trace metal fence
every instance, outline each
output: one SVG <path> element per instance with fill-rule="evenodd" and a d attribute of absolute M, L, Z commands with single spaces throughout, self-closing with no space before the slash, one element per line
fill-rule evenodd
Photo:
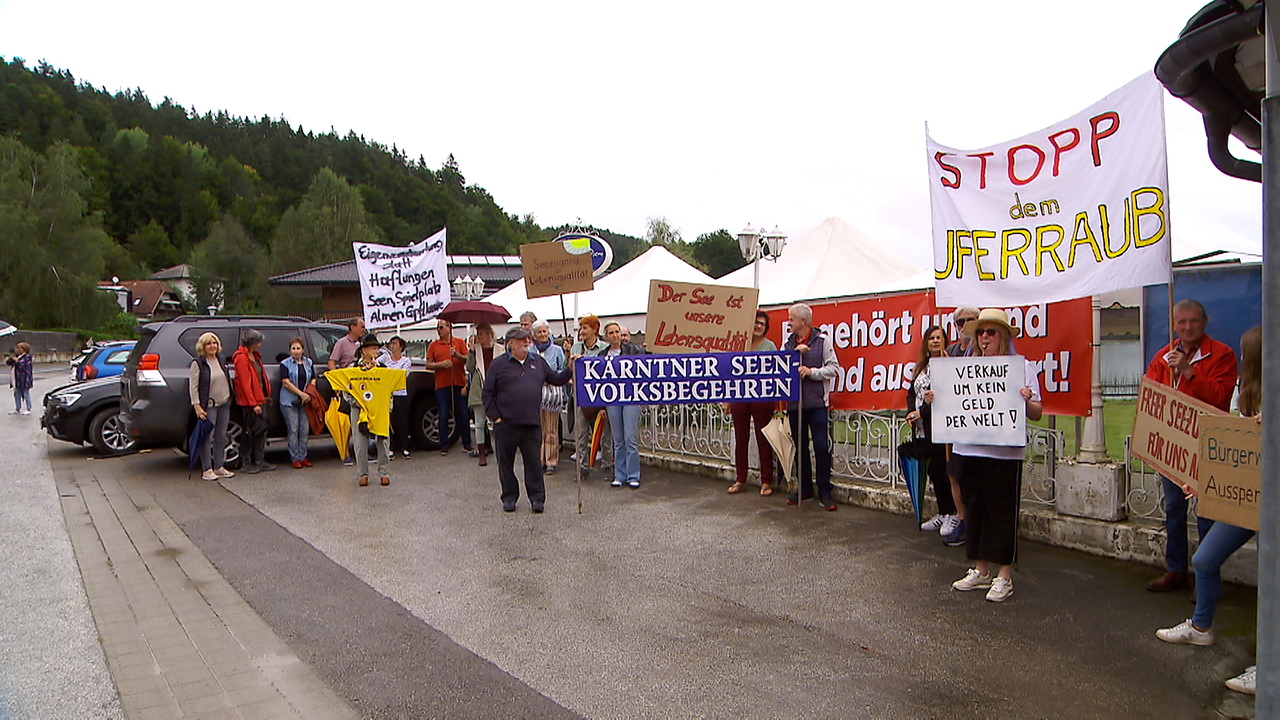
<path fill-rule="evenodd" d="M 733 466 L 733 434 L 731 421 L 718 404 L 646 406 L 642 414 L 639 437 L 642 454 L 659 455 L 696 465 L 730 470 Z M 833 478 L 884 484 L 893 488 L 905 488 L 897 448 L 909 435 L 910 429 L 903 412 L 832 411 L 831 416 Z M 1058 459 L 1063 455 L 1063 433 L 1054 429 L 1030 426 L 1028 432 L 1027 461 L 1024 469 L 1023 502 L 1052 506 L 1055 500 L 1055 473 Z M 758 472 L 758 455 L 753 432 L 748 455 L 751 471 Z"/>
<path fill-rule="evenodd" d="M 1139 518 L 1163 521 L 1164 517 L 1163 502 L 1163 488 L 1156 471 L 1130 453 L 1132 436 L 1125 438 L 1126 510 L 1130 518 Z"/>

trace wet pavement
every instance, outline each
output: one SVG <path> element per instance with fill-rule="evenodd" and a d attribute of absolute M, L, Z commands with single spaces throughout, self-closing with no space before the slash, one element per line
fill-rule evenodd
<path fill-rule="evenodd" d="M 546 514 L 501 512 L 496 467 L 480 468 L 463 454 L 423 453 L 392 463 L 392 486 L 359 488 L 325 439 L 311 442 L 316 468 L 236 477 L 219 484 L 187 479 L 186 459 L 170 450 L 92 461 L 91 452 L 51 440 L 47 455 L 59 478 L 119 488 L 145 506 L 153 527 L 170 520 L 190 542 L 187 555 L 206 559 L 233 592 L 219 602 L 243 601 L 251 614 L 354 713 L 372 717 L 989 717 L 1214 717 L 1251 714 L 1251 705 L 1221 685 L 1253 660 L 1255 600 L 1253 589 L 1227 585 L 1217 618 L 1218 645 L 1208 648 L 1167 645 L 1153 633 L 1190 615 L 1186 594 L 1153 595 L 1142 589 L 1151 568 L 1023 542 L 1011 600 L 999 605 L 949 588 L 965 569 L 962 549 L 944 548 L 935 535 L 916 531 L 911 519 L 843 506 L 835 514 L 750 493 L 728 496 L 720 482 L 644 467 L 641 489 L 614 489 L 598 479 L 584 484 L 582 515 L 569 474 L 550 477 Z M 85 574 L 93 561 L 76 555 Z"/>

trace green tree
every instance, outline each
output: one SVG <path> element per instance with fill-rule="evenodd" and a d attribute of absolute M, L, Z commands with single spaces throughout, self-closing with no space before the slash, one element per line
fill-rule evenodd
<path fill-rule="evenodd" d="M 260 245 L 250 237 L 237 219 L 229 214 L 225 214 L 211 225 L 209 237 L 194 249 L 191 260 L 197 307 L 202 309 L 208 305 L 221 306 L 226 312 L 243 313 L 259 310 L 265 283 L 266 255 Z"/>
<path fill-rule="evenodd" d="M 715 278 L 722 277 L 746 264 L 736 238 L 726 230 L 722 229 L 717 231 L 700 235 L 692 245 L 693 255 L 699 264 L 705 267 L 708 274 Z"/>
<path fill-rule="evenodd" d="M 168 233 L 153 219 L 144 227 L 128 237 L 127 246 L 131 255 L 136 262 L 154 272 L 177 265 L 179 261 L 179 254 L 169 237 Z"/>
<path fill-rule="evenodd" d="M 665 216 L 650 216 L 646 222 L 646 238 L 651 246 L 663 246 L 673 254 L 690 264 L 706 272 L 708 267 L 696 257 L 692 245 L 683 241 L 680 231 L 672 226 Z"/>
<path fill-rule="evenodd" d="M 360 192 L 328 168 L 323 168 L 315 176 L 308 191 L 298 204 L 285 212 L 278 224 L 273 244 L 272 271 L 277 274 L 352 259 L 352 242 L 381 242 L 381 233 L 367 224 L 363 200 Z"/>
<path fill-rule="evenodd" d="M 62 141 L 51 146 L 46 155 L 33 151 L 13 137 L 0 137 L 0 256 L 6 259 L 0 266 L 0 317 L 28 328 L 84 327 L 96 328 L 114 313 L 112 299 L 95 288 L 104 268 L 104 254 L 111 244 L 97 216 L 88 213 L 83 195 L 88 186 L 74 149 Z"/>

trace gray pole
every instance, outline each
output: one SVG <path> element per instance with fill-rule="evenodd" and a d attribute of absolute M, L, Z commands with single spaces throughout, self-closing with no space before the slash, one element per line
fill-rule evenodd
<path fill-rule="evenodd" d="M 1276 593 L 1280 580 L 1280 550 L 1276 519 L 1280 517 L 1280 435 L 1274 430 L 1280 415 L 1280 397 L 1276 392 L 1280 385 L 1280 263 L 1274 262 L 1280 254 L 1280 212 L 1274 211 L 1280 201 L 1280 103 L 1280 57 L 1277 53 L 1277 34 L 1280 30 L 1276 15 L 1280 10 L 1280 0 L 1267 0 L 1265 31 L 1267 95 L 1263 102 L 1263 283 L 1262 296 L 1263 357 L 1261 506 L 1261 531 L 1258 535 L 1259 557 L 1258 587 L 1256 717 L 1260 719 L 1280 719 L 1280 703 L 1276 700 L 1280 686 L 1280 636 L 1277 632 L 1280 618 L 1280 600 Z"/>

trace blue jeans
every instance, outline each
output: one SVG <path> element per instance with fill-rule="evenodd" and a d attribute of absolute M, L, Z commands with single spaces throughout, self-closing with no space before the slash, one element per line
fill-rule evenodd
<path fill-rule="evenodd" d="M 788 410 L 792 435 L 796 442 L 800 459 L 801 497 L 812 497 L 816 480 L 818 494 L 820 498 L 830 498 L 833 488 L 830 478 L 832 463 L 828 408 L 804 408 L 802 423 L 799 411 Z M 809 453 L 809 447 L 811 438 L 817 466 L 815 479 Z"/>
<path fill-rule="evenodd" d="M 23 401 L 25 400 L 27 411 L 32 410 L 31 392 L 31 388 L 18 388 L 15 386 L 13 391 L 15 403 L 15 410 L 20 412 L 22 409 Z"/>
<path fill-rule="evenodd" d="M 467 399 L 463 392 L 463 388 L 459 386 L 451 386 L 443 388 L 437 388 L 435 392 L 438 406 L 438 429 L 440 446 L 441 450 L 447 450 L 451 445 L 449 427 L 449 420 L 452 415 L 459 432 L 463 447 L 468 451 L 472 449 L 469 427 L 469 415 Z"/>
<path fill-rule="evenodd" d="M 640 481 L 640 465 L 638 447 L 639 420 L 641 413 L 641 405 L 626 405 L 624 406 L 606 406 L 609 423 L 612 432 L 612 437 L 614 454 L 615 480 L 625 483 Z"/>
<path fill-rule="evenodd" d="M 1207 520 L 1208 530 L 1202 530 L 1200 544 L 1192 559 L 1196 580 L 1196 605 L 1192 620 L 1193 624 L 1200 628 L 1208 628 L 1212 626 L 1221 592 L 1221 565 L 1253 536 L 1256 532 L 1218 521 Z"/>
<path fill-rule="evenodd" d="M 214 426 L 202 445 L 198 450 L 200 454 L 202 469 L 206 471 L 224 467 L 227 444 L 227 431 L 232 403 L 228 402 L 222 405 L 207 409 L 207 417 Z"/>
<path fill-rule="evenodd" d="M 1184 573 L 1189 572 L 1187 520 L 1188 504 L 1181 487 L 1160 475 L 1163 491 L 1163 503 L 1165 514 L 1166 544 L 1165 554 L 1166 560 L 1166 568 L 1167 572 Z M 1213 522 L 1207 519 L 1197 518 L 1197 529 L 1199 538 L 1203 540 Z"/>
<path fill-rule="evenodd" d="M 280 409 L 286 423 L 286 436 L 290 458 L 294 462 L 307 458 L 307 444 L 309 433 L 309 423 L 306 413 L 306 406 L 297 401 L 294 405 L 281 405 Z"/>

